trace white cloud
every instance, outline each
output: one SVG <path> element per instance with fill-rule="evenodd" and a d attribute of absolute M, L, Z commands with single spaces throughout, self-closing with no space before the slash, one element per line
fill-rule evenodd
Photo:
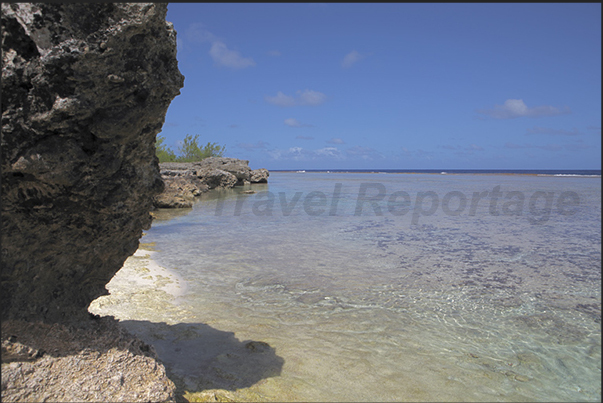
<path fill-rule="evenodd" d="M 269 103 L 274 105 L 286 107 L 303 105 L 312 106 L 316 106 L 321 104 L 326 101 L 326 95 L 320 92 L 307 89 L 303 91 L 300 90 L 296 92 L 297 98 L 291 97 L 293 96 L 286 95 L 280 91 L 278 91 L 276 96 L 264 96 L 265 101 Z"/>
<path fill-rule="evenodd" d="M 386 157 L 378 151 L 370 147 L 358 146 L 351 147 L 345 150 L 341 150 L 337 147 L 329 146 L 317 149 L 308 149 L 296 146 L 285 149 L 276 149 L 266 150 L 266 152 L 272 159 L 277 160 L 314 161 L 346 161 L 363 160 L 367 161 L 374 160 L 382 160 Z M 298 138 L 309 139 L 313 138 L 303 138 L 303 136 L 298 136 Z"/>
<path fill-rule="evenodd" d="M 309 151 L 304 149 L 300 147 L 292 147 L 283 153 L 278 156 L 282 157 L 292 159 L 296 161 L 305 160 L 307 160 L 310 153 Z"/>
<path fill-rule="evenodd" d="M 303 91 L 296 91 L 299 96 L 298 101 L 300 105 L 309 105 L 314 106 L 322 104 L 326 101 L 326 95 L 317 91 L 309 90 L 307 89 Z"/>
<path fill-rule="evenodd" d="M 272 50 L 267 52 L 267 54 L 270 56 L 277 57 L 281 56 L 281 52 L 277 50 Z"/>
<path fill-rule="evenodd" d="M 253 144 L 249 143 L 238 143 L 236 147 L 244 149 L 248 151 L 251 151 L 259 149 L 265 149 L 268 145 L 269 144 L 263 141 L 259 141 Z"/>
<path fill-rule="evenodd" d="M 220 41 L 215 41 L 212 45 L 209 53 L 212 58 L 218 65 L 222 65 L 234 69 L 240 69 L 256 65 L 252 58 L 246 58 L 242 56 L 239 52 L 228 49 L 224 43 Z"/>
<path fill-rule="evenodd" d="M 530 108 L 520 99 L 509 99 L 505 101 L 504 105 L 495 105 L 493 109 L 476 110 L 478 113 L 486 115 L 496 119 L 509 119 L 521 117 L 534 117 L 553 116 L 571 113 L 571 111 L 567 106 L 561 109 L 551 106 L 539 106 Z"/>
<path fill-rule="evenodd" d="M 298 161 L 303 161 L 331 159 L 341 160 L 346 158 L 341 151 L 334 147 L 327 147 L 315 150 L 310 150 L 299 147 L 290 147 L 289 149 L 283 150 L 274 149 L 266 152 L 275 160 L 279 160 L 288 159 Z"/>
<path fill-rule="evenodd" d="M 527 129 L 526 135 L 536 134 L 555 135 L 572 136 L 576 136 L 581 134 L 575 127 L 572 131 L 540 127 L 535 126 L 535 127 Z"/>
<path fill-rule="evenodd" d="M 331 139 L 327 141 L 327 143 L 332 144 L 345 144 L 345 142 L 340 138 L 331 138 Z"/>
<path fill-rule="evenodd" d="M 297 138 L 295 139 L 308 140 L 312 140 L 315 138 L 311 136 L 307 136 L 299 135 L 295 137 Z"/>
<path fill-rule="evenodd" d="M 294 98 L 290 96 L 288 96 L 283 93 L 279 91 L 276 96 L 273 97 L 267 96 L 264 97 L 265 101 L 271 104 L 285 107 L 292 106 L 296 105 L 296 102 Z"/>
<path fill-rule="evenodd" d="M 300 122 L 293 118 L 288 118 L 290 119 L 285 119 L 284 122 L 287 126 L 294 127 L 302 127 L 302 125 Z"/>
<path fill-rule="evenodd" d="M 199 23 L 192 23 L 185 32 L 184 36 L 187 41 L 194 43 L 201 43 L 218 41 L 220 39 L 206 29 L 203 24 Z"/>
<path fill-rule="evenodd" d="M 184 51 L 184 42 L 181 38 L 177 38 L 177 52 L 181 52 Z"/>
<path fill-rule="evenodd" d="M 335 147 L 324 147 L 326 148 L 319 149 L 314 151 L 315 154 L 319 156 L 329 157 L 337 159 L 342 159 L 344 158 L 340 151 Z"/>
<path fill-rule="evenodd" d="M 186 47 L 188 47 L 188 43 L 199 44 L 211 42 L 211 47 L 209 53 L 212 58 L 217 65 L 223 66 L 234 69 L 242 69 L 248 67 L 255 66 L 255 61 L 249 57 L 244 57 L 237 51 L 232 50 L 228 48 L 224 41 L 206 29 L 204 25 L 200 23 L 193 23 L 188 27 L 183 36 L 186 39 L 178 38 L 178 49 L 182 50 Z"/>
<path fill-rule="evenodd" d="M 365 57 L 355 50 L 353 50 L 344 57 L 342 61 L 341 66 L 344 68 L 349 68 L 354 64 L 360 60 Z"/>
<path fill-rule="evenodd" d="M 285 119 L 284 122 L 287 126 L 292 127 L 298 128 L 305 127 L 311 127 L 312 125 L 307 124 L 299 122 L 298 120 L 293 118 L 288 118 L 290 119 Z"/>

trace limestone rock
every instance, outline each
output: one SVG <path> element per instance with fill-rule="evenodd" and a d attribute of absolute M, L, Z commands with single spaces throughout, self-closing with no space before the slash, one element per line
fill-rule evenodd
<path fill-rule="evenodd" d="M 197 173 L 198 177 L 205 183 L 209 186 L 209 189 L 220 188 L 230 188 L 235 186 L 238 182 L 237 177 L 233 174 L 229 172 L 219 169 L 210 169 L 208 170 L 203 170 Z"/>
<path fill-rule="evenodd" d="M 249 161 L 230 158 L 216 157 L 210 157 L 196 163 L 197 171 L 206 171 L 219 170 L 227 172 L 235 176 L 237 181 L 236 184 L 241 184 L 245 181 L 249 181 L 251 174 L 251 170 L 248 165 Z"/>
<path fill-rule="evenodd" d="M 2 319 L 15 318 L 55 321 L 76 320 L 87 315 L 87 308 L 92 300 L 106 293 L 104 286 L 122 266 L 125 259 L 136 251 L 142 232 L 151 222 L 152 197 L 163 190 L 154 147 L 156 134 L 161 130 L 168 106 L 184 84 L 176 60 L 176 33 L 166 20 L 167 4 L 139 3 L 2 3 L 2 212 L 2 276 L 0 292 Z"/>
<path fill-rule="evenodd" d="M 248 165 L 249 161 L 232 158 L 210 157 L 198 162 L 184 163 L 160 163 L 160 170 L 165 186 L 164 192 L 154 198 L 154 206 L 158 208 L 173 208 L 192 207 L 195 197 L 210 189 L 226 189 L 245 184 L 258 183 L 266 183 L 269 175 L 268 170 L 263 168 L 252 171 Z"/>
<path fill-rule="evenodd" d="M 250 180 L 251 183 L 267 183 L 269 175 L 269 171 L 268 170 L 264 168 L 260 168 L 260 169 L 253 170 L 251 173 Z"/>
<path fill-rule="evenodd" d="M 112 317 L 104 317 L 76 327 L 59 324 L 49 324 L 11 320 L 2 322 L 2 402 L 40 401 L 79 402 L 87 401 L 175 402 L 176 386 L 167 376 L 165 367 L 157 362 L 157 355 L 154 348 L 120 328 Z"/>
<path fill-rule="evenodd" d="M 194 197 L 199 196 L 210 188 L 195 175 L 189 174 L 190 175 L 166 176 L 163 177 L 165 186 L 164 192 L 154 197 L 154 206 L 158 208 L 183 208 L 192 207 L 193 203 Z"/>
<path fill-rule="evenodd" d="M 247 160 L 242 160 L 233 158 L 219 157 L 210 157 L 201 161 L 192 163 L 197 167 L 208 169 L 220 169 L 228 171 L 232 169 L 236 171 L 239 170 L 252 170 L 248 167 L 249 161 Z"/>

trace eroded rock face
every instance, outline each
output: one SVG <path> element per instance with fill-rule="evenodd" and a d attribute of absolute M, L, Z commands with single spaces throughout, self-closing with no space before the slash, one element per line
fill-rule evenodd
<path fill-rule="evenodd" d="M 184 79 L 177 67 L 175 30 L 165 19 L 168 5 L 148 3 L 98 3 L 64 4 L 2 3 L 2 46 L 3 58 L 2 81 L 2 257 L 1 300 L 2 318 L 53 321 L 77 320 L 87 315 L 87 308 L 92 300 L 106 293 L 105 285 L 121 267 L 126 258 L 135 252 L 143 230 L 151 225 L 152 198 L 163 190 L 154 147 L 156 134 L 161 130 L 169 103 L 178 94 Z"/>

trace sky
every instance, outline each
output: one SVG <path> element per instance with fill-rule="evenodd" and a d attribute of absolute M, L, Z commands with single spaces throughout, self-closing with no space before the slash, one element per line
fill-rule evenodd
<path fill-rule="evenodd" d="M 211 142 L 226 146 L 225 156 L 249 160 L 252 169 L 601 169 L 601 4 L 586 3 L 512 4 L 303 3 L 169 3 L 167 17 L 177 31 L 178 65 L 186 80 L 180 94 L 171 102 L 161 134 L 175 152 L 186 135 L 198 135 L 201 145 Z"/>

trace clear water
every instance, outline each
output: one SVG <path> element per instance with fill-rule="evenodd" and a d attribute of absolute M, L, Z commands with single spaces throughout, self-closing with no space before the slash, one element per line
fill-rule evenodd
<path fill-rule="evenodd" d="M 218 388 L 228 389 L 240 399 L 318 401 L 596 401 L 601 399 L 601 181 L 595 178 L 510 175 L 365 174 L 352 173 L 272 173 L 268 183 L 205 195 L 188 214 L 165 210 L 163 219 L 156 221 L 141 242 L 155 242 L 157 263 L 181 276 L 187 287 L 183 295 L 158 304 L 152 317 L 127 317 L 130 328 L 156 346 L 161 358 L 185 380 L 189 392 Z M 245 340 L 264 341 L 269 352 L 251 354 Z M 502 193 L 494 205 L 492 193 L 497 189 Z M 251 188 L 259 193 L 242 194 Z"/>

